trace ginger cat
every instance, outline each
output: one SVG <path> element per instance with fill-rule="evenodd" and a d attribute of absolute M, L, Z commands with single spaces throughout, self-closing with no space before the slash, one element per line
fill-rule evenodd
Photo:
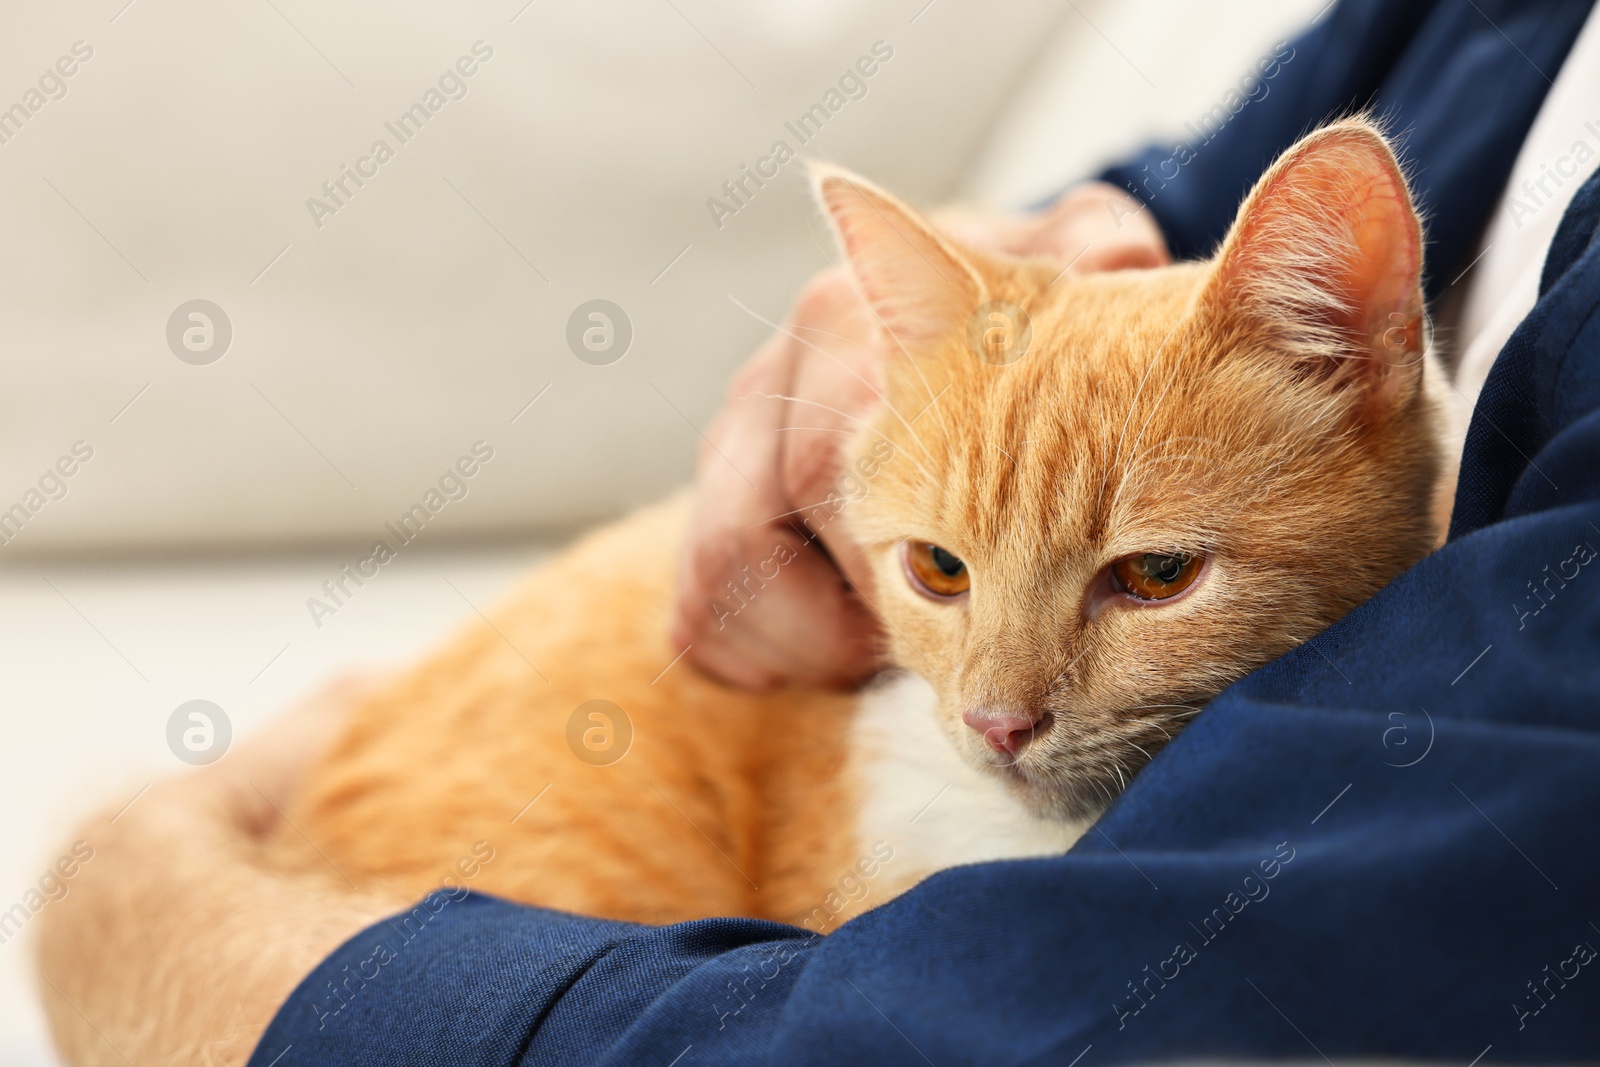
<path fill-rule="evenodd" d="M 1149 270 L 1073 277 L 1053 263 L 1007 259 L 961 246 L 899 200 L 840 170 L 820 169 L 815 186 L 861 289 L 896 342 L 884 406 L 849 446 L 841 515 L 873 559 L 877 603 L 899 668 L 859 695 L 793 689 L 759 694 L 728 689 L 681 662 L 668 637 L 670 595 L 686 507 L 680 496 L 595 533 L 531 576 L 488 617 L 356 709 L 346 733 L 316 770 L 290 818 L 322 855 L 286 832 L 283 853 L 420 895 L 444 882 L 569 911 L 655 923 L 736 914 L 802 923 L 820 933 L 952 864 L 1063 852 L 1150 757 L 1222 687 L 1327 627 L 1434 545 L 1446 429 L 1442 373 L 1429 354 L 1420 282 L 1421 233 L 1400 168 L 1378 129 L 1354 118 L 1312 133 L 1286 153 L 1254 187 L 1215 259 Z M 785 578 L 783 549 L 751 564 L 741 599 Z M 1024 308 L 1032 331 L 1005 333 L 1004 306 Z"/>

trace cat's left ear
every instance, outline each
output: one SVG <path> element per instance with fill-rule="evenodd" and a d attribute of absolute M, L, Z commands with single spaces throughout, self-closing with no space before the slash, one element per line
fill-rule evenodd
<path fill-rule="evenodd" d="M 1420 383 L 1427 338 L 1421 287 L 1422 233 L 1403 175 L 1387 141 L 1371 122 L 1358 118 L 1335 123 L 1309 135 L 1282 155 L 1248 195 L 1222 247 L 1203 301 L 1241 328 L 1267 332 L 1272 346 L 1303 362 L 1306 372 L 1339 387 L 1360 387 L 1380 408 L 1412 395 Z"/>
<path fill-rule="evenodd" d="M 863 295 L 888 330 L 908 349 L 927 346 L 964 330 L 969 317 L 987 298 L 982 278 L 958 249 L 919 214 L 893 196 L 852 173 L 836 167 L 814 164 L 811 171 L 818 199 L 829 215 Z"/>

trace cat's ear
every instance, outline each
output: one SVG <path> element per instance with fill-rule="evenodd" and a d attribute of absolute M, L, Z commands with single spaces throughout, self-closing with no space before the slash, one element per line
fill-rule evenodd
<path fill-rule="evenodd" d="M 1365 388 L 1375 401 L 1390 402 L 1411 395 L 1420 382 L 1426 330 L 1421 288 L 1422 232 L 1403 174 L 1385 138 L 1368 120 L 1357 118 L 1336 123 L 1303 138 L 1272 166 L 1247 197 L 1220 251 L 1203 300 L 1226 316 L 1243 318 L 1242 327 L 1267 330 L 1273 343 L 1306 364 L 1307 371 L 1337 385 Z"/>
<path fill-rule="evenodd" d="M 924 346 L 965 329 L 968 318 L 987 298 L 981 277 L 960 251 L 919 214 L 893 196 L 846 170 L 816 163 L 811 170 L 817 198 L 829 216 L 862 293 L 884 325 L 905 347 Z"/>

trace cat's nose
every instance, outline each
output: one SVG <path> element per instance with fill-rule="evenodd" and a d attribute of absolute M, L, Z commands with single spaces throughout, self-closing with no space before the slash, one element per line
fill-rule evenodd
<path fill-rule="evenodd" d="M 1002 713 L 985 710 L 967 710 L 963 715 L 963 722 L 981 736 L 987 745 L 997 752 L 1007 755 L 1015 760 L 1037 731 L 1037 721 L 1021 715 Z"/>

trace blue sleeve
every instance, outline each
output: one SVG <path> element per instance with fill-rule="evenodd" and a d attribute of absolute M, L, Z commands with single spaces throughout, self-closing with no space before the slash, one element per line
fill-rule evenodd
<path fill-rule="evenodd" d="M 804 930 L 760 921 L 720 919 L 659 928 L 595 920 L 514 904 L 478 893 L 439 891 L 407 911 L 360 932 L 323 961 L 286 1001 L 250 1061 L 256 1067 L 419 1065 L 503 1065 L 608 1062 L 671 1062 L 696 1041 L 740 1062 L 758 1061 L 792 985 L 819 940 Z"/>

